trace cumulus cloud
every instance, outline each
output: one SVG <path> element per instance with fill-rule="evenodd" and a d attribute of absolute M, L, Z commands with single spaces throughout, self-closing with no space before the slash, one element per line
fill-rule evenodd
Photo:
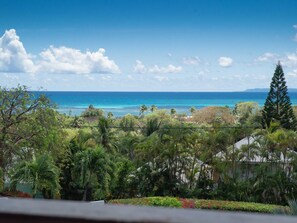
<path fill-rule="evenodd" d="M 289 53 L 291 54 L 287 54 L 284 58 L 281 59 L 281 64 L 282 64 L 289 67 L 293 67 L 297 66 L 297 53 Z"/>
<path fill-rule="evenodd" d="M 139 73 L 142 74 L 147 72 L 147 70 L 145 66 L 142 62 L 143 61 L 137 60 L 136 59 L 136 64 L 132 67 L 134 67 L 133 70 L 135 73 Z"/>
<path fill-rule="evenodd" d="M 255 61 L 262 62 L 270 62 L 277 63 L 277 61 L 280 61 L 282 65 L 286 66 L 287 67 L 296 67 L 297 65 L 297 52 L 293 53 L 289 53 L 285 55 L 279 55 L 271 53 L 266 53 L 258 57 Z"/>
<path fill-rule="evenodd" d="M 272 53 L 266 52 L 268 53 L 265 53 L 257 58 L 256 61 L 263 62 L 271 61 L 275 61 L 277 59 L 277 55 Z"/>
<path fill-rule="evenodd" d="M 35 71 L 35 67 L 33 62 L 32 60 L 32 56 L 27 53 L 19 37 L 14 29 L 10 29 L 12 30 L 6 30 L 4 34 L 0 39 L 0 72 L 16 73 L 20 73 L 24 72 L 26 73 L 30 73 Z"/>
<path fill-rule="evenodd" d="M 187 57 L 183 58 L 183 63 L 187 65 L 194 65 L 199 64 L 201 63 L 201 59 L 199 57 L 195 56 L 196 57 Z"/>
<path fill-rule="evenodd" d="M 136 60 L 136 64 L 133 67 L 133 71 L 136 73 L 145 74 L 143 73 L 160 74 L 176 73 L 180 73 L 182 71 L 182 67 L 180 66 L 175 66 L 171 64 L 167 65 L 169 66 L 161 67 L 157 65 L 155 65 L 148 67 L 146 67 L 140 60 Z"/>
<path fill-rule="evenodd" d="M 39 61 L 38 68 L 38 72 L 57 73 L 73 73 L 78 74 L 101 73 L 121 73 L 119 68 L 114 61 L 109 59 L 105 54 L 105 49 L 101 48 L 94 52 L 87 51 L 82 53 L 80 50 L 71 48 L 63 47 L 57 47 L 51 46 L 45 50 L 40 53 L 41 60 Z"/>
<path fill-rule="evenodd" d="M 51 46 L 43 51 L 37 56 L 32 56 L 26 52 L 25 48 L 17 35 L 15 29 L 10 29 L 12 30 L 5 31 L 4 35 L 0 38 L 0 72 L 29 73 L 69 73 L 80 74 L 103 73 L 120 73 L 120 69 L 114 61 L 109 59 L 105 54 L 105 49 L 101 48 L 94 52 L 89 51 L 83 52 L 77 49 L 69 48 L 63 46 L 61 47 L 57 47 Z"/>
<path fill-rule="evenodd" d="M 294 27 L 293 28 L 297 29 L 297 24 L 296 24 L 292 26 Z"/>
<path fill-rule="evenodd" d="M 233 59 L 229 57 L 220 57 L 218 60 L 219 65 L 222 67 L 230 67 L 233 63 Z"/>

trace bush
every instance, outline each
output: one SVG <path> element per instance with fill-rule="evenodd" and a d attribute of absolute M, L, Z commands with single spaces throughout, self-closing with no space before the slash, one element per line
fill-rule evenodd
<path fill-rule="evenodd" d="M 177 198 L 171 197 L 148 197 L 144 198 L 123 199 L 113 200 L 109 201 L 109 203 L 114 204 L 127 204 L 132 205 L 151 206 L 174 207 L 182 208 L 209 209 L 232 211 L 258 212 L 259 213 L 275 213 L 276 210 L 281 209 L 286 209 L 287 207 L 276 205 L 247 202 L 226 201 L 214 200 L 192 199 Z"/>
<path fill-rule="evenodd" d="M 230 201 L 210 200 L 196 200 L 195 205 L 196 208 L 205 209 L 216 209 L 220 210 L 237 211 L 257 212 L 264 213 L 273 213 L 276 209 L 282 207 L 278 205 L 265 204 L 249 202 L 242 202 Z"/>
<path fill-rule="evenodd" d="M 149 205 L 151 206 L 155 206 L 170 207 L 182 207 L 182 205 L 179 199 L 178 198 L 170 197 L 149 197 L 148 200 Z"/>
<path fill-rule="evenodd" d="M 80 115 L 83 117 L 99 117 L 104 116 L 104 111 L 101 109 L 97 109 L 92 106 L 94 105 L 89 105 L 89 107 Z"/>
<path fill-rule="evenodd" d="M 125 199 L 121 199 L 113 200 L 109 201 L 109 203 L 114 204 L 125 204 L 143 206 L 153 206 L 172 207 L 182 207 L 182 205 L 178 198 L 170 197 L 149 197 L 145 198 L 141 198 Z"/>

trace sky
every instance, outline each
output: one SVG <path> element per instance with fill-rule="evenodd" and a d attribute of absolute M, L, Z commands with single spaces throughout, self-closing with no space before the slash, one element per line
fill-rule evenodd
<path fill-rule="evenodd" d="M 192 91 L 196 92 L 207 91 L 240 91 L 253 88 L 268 88 L 277 62 L 280 61 L 283 66 L 288 87 L 297 89 L 297 0 L 291 0 L 41 0 L 0 0 L 0 86 L 9 88 L 24 84 L 33 90 L 43 89 L 51 91 Z"/>

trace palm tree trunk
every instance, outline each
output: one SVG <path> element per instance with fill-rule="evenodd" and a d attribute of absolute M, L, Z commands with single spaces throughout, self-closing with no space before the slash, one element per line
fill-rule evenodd
<path fill-rule="evenodd" d="M 86 201 L 87 199 L 87 194 L 89 186 L 89 182 L 88 182 L 85 187 L 83 197 L 83 199 L 81 200 Z"/>
<path fill-rule="evenodd" d="M 82 201 L 86 201 L 87 195 L 87 189 L 88 191 L 87 186 L 84 191 L 84 192 L 83 196 Z"/>

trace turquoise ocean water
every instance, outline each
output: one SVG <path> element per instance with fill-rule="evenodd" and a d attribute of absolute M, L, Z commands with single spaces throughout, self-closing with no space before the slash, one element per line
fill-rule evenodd
<path fill-rule="evenodd" d="M 268 94 L 263 92 L 60 92 L 47 91 L 43 92 L 32 92 L 37 95 L 42 93 L 48 96 L 57 106 L 58 111 L 65 114 L 78 115 L 83 111 L 91 104 L 95 107 L 104 109 L 105 112 L 112 112 L 116 116 L 122 116 L 128 113 L 139 115 L 139 107 L 144 104 L 148 106 L 155 105 L 160 109 L 168 109 L 175 108 L 178 113 L 185 113 L 189 114 L 189 108 L 193 106 L 200 108 L 208 106 L 226 106 L 233 107 L 236 103 L 244 101 L 252 101 L 257 102 L 262 107 Z M 293 105 L 297 105 L 297 92 L 293 92 L 289 94 Z"/>

